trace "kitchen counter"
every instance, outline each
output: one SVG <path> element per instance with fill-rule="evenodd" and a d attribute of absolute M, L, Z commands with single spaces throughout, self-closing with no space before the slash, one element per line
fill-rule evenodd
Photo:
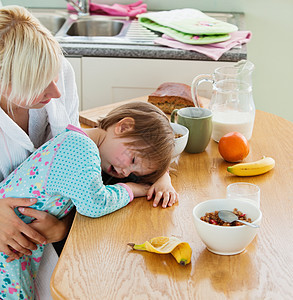
<path fill-rule="evenodd" d="M 212 59 L 203 54 L 192 51 L 181 50 L 158 45 L 111 44 L 95 43 L 97 44 L 77 43 L 68 43 L 60 42 L 66 56 L 97 57 L 135 58 L 158 59 L 185 60 L 212 61 Z M 236 62 L 242 59 L 247 59 L 247 49 L 246 44 L 234 48 L 223 54 L 219 60 L 220 61 Z M 239 30 L 245 30 L 244 13 L 207 13 L 216 18 L 222 19 L 226 15 L 232 15 L 231 22 L 237 26 Z"/>
<path fill-rule="evenodd" d="M 127 45 L 99 44 L 71 44 L 65 43 L 61 45 L 66 56 L 79 56 L 102 57 L 138 58 L 161 59 L 186 60 L 213 61 L 212 59 L 203 54 L 192 51 L 188 51 L 160 46 Z M 236 62 L 242 59 L 247 59 L 247 49 L 245 44 L 238 47 L 234 48 L 223 54 L 218 61 L 225 61 Z"/>
<path fill-rule="evenodd" d="M 150 94 L 163 82 L 178 82 L 190 84 L 195 76 L 202 74 L 212 74 L 216 68 L 231 65 L 247 57 L 247 49 L 245 44 L 236 47 L 223 54 L 219 60 L 215 61 L 200 53 L 171 48 L 153 44 L 153 40 L 160 35 L 141 27 L 137 20 L 130 22 L 128 18 L 103 16 L 91 16 L 78 19 L 73 15 L 69 15 L 66 10 L 33 9 L 32 13 L 53 33 L 63 49 L 65 55 L 71 64 L 75 73 L 80 102 L 80 109 L 84 110 L 103 105 Z M 207 14 L 216 19 L 234 24 L 243 32 L 246 28 L 244 22 L 244 13 L 233 13 L 218 12 Z M 119 26 L 123 23 L 121 30 L 118 35 L 114 28 L 118 26 L 110 25 L 112 20 L 120 22 Z M 207 88 L 200 91 L 200 96 L 210 97 L 210 92 Z M 78 27 L 72 27 L 75 21 L 85 25 Z M 74 34 L 69 32 L 70 28 L 75 28 Z M 76 28 L 81 28 L 79 32 Z M 87 33 L 87 29 L 92 31 Z"/>

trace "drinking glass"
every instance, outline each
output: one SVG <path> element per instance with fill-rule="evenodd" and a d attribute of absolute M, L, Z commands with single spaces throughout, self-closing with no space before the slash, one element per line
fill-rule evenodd
<path fill-rule="evenodd" d="M 253 204 L 259 208 L 260 206 L 260 189 L 257 185 L 245 182 L 238 182 L 227 185 L 226 194 L 227 199 L 245 199 Z"/>

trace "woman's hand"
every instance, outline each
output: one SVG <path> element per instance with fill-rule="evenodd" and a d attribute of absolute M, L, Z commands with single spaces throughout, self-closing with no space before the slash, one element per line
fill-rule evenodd
<path fill-rule="evenodd" d="M 158 179 L 150 188 L 147 193 L 147 200 L 151 200 L 154 194 L 155 196 L 153 203 L 153 207 L 157 207 L 161 199 L 163 200 L 162 203 L 162 207 L 165 208 L 168 206 L 170 207 L 176 203 L 178 202 L 178 193 L 177 193 L 172 185 L 170 176 L 169 175 L 167 171 L 163 176 Z"/>
<path fill-rule="evenodd" d="M 20 207 L 18 210 L 24 215 L 34 218 L 33 222 L 28 225 L 46 238 L 46 243 L 51 243 L 60 241 L 65 238 L 71 226 L 75 213 L 75 209 L 73 210 L 66 216 L 62 219 L 58 219 L 54 216 L 48 213 L 43 211 L 39 211 L 31 208 Z"/>
<path fill-rule="evenodd" d="M 60 220 L 48 213 L 43 211 L 39 211 L 31 208 L 23 207 L 19 207 L 18 210 L 24 215 L 31 217 L 35 219 L 32 223 L 28 224 L 27 225 L 34 230 L 46 238 L 46 243 L 51 243 L 59 241 L 66 237 L 67 233 L 68 233 L 72 223 L 75 213 L 75 209 L 72 210 L 67 216 Z M 13 251 L 13 254 L 18 255 L 16 259 L 14 255 L 6 254 L 9 256 L 5 262 L 10 262 L 21 257 L 26 253 L 21 253 Z M 35 245 L 40 243 L 32 238 L 27 238 Z M 31 249 L 34 250 L 38 247 L 35 246 L 35 249 Z"/>
<path fill-rule="evenodd" d="M 32 254 L 31 250 L 36 250 L 37 248 L 36 243 L 44 244 L 46 241 L 45 237 L 26 224 L 15 214 L 14 209 L 20 206 L 24 207 L 34 205 L 37 201 L 36 199 L 18 198 L 4 198 L 0 200 L 0 251 L 3 252 L 11 258 L 12 260 L 17 259 L 24 254 L 27 255 L 31 255 Z M 34 243 L 30 240 L 37 241 Z"/>

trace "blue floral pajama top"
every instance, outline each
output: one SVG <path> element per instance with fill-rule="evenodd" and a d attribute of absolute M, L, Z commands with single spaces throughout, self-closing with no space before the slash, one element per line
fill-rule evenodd
<path fill-rule="evenodd" d="M 81 130 L 69 124 L 65 130 L 39 148 L 0 184 L 0 198 L 14 197 L 19 198 L 37 198 L 38 202 L 30 207 L 40 210 L 45 211 L 59 218 L 63 217 L 75 206 L 77 211 L 81 214 L 90 217 L 99 217 L 115 211 L 127 205 L 133 198 L 133 192 L 125 184 L 104 185 L 102 179 L 99 151 L 95 143 Z M 9 263 L 4 262 L 8 256 L 0 252 L 0 299 L 34 299 L 34 282 L 45 245 L 38 245 L 38 249 L 30 256 L 24 256 L 20 259 Z M 32 219 L 19 213 L 16 208 L 17 215 L 26 223 L 30 223 Z"/>

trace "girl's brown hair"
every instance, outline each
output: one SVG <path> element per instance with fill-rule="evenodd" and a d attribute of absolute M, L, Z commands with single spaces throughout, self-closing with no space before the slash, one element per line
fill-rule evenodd
<path fill-rule="evenodd" d="M 156 171 L 150 174 L 141 177 L 139 181 L 153 183 L 167 171 L 170 164 L 174 147 L 174 134 L 167 117 L 162 111 L 152 104 L 144 102 L 132 102 L 120 106 L 112 110 L 107 116 L 102 119 L 98 120 L 98 125 L 101 129 L 106 130 L 111 126 L 115 124 L 124 118 L 129 117 L 133 118 L 135 122 L 133 130 L 126 132 L 119 136 L 133 139 L 133 142 L 127 144 L 139 150 L 141 156 L 145 158 L 157 167 Z"/>

